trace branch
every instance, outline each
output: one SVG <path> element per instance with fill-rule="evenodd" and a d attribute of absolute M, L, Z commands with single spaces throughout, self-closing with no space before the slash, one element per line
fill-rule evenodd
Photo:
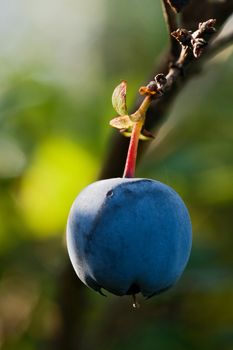
<path fill-rule="evenodd" d="M 165 0 L 171 7 L 175 12 L 179 12 L 188 4 L 190 0 Z"/>
<path fill-rule="evenodd" d="M 175 38 L 170 35 L 171 32 L 175 31 L 178 27 L 177 23 L 176 14 L 172 10 L 170 6 L 166 0 L 162 0 L 162 6 L 163 14 L 167 27 L 169 35 L 170 41 L 170 51 L 171 55 L 170 60 L 172 61 L 178 57 L 180 52 L 180 47 L 178 43 L 175 39 Z"/>
<path fill-rule="evenodd" d="M 205 18 L 216 18 L 218 27 L 224 26 L 225 22 L 233 11 L 233 1 L 215 2 L 210 3 L 209 0 L 196 0 L 190 2 L 182 12 L 181 17 L 181 24 L 190 29 L 195 29 L 197 23 L 201 21 Z M 185 82 L 192 78 L 194 73 L 200 72 L 202 64 L 209 58 L 209 49 L 211 46 L 205 50 L 206 54 L 202 55 L 200 60 L 196 61 L 193 61 L 185 75 L 179 79 L 177 79 L 177 84 L 159 100 L 152 103 L 147 112 L 145 127 L 150 130 L 158 127 L 166 117 L 166 114 L 176 96 L 185 86 Z M 107 178 L 111 177 L 122 176 L 126 156 L 128 148 L 128 139 L 114 132 L 110 138 L 111 146 L 108 150 L 99 178 Z M 151 72 L 150 77 L 152 77 L 161 72 L 167 72 L 170 61 L 170 51 L 166 51 L 162 57 L 156 68 Z M 139 145 L 138 160 L 140 156 L 148 146 L 148 142 L 140 142 Z M 142 99 L 140 95 L 136 100 L 133 109 L 134 111 L 140 104 Z M 156 119 L 153 117 L 156 113 Z"/>
<path fill-rule="evenodd" d="M 68 350 L 81 349 L 82 347 L 86 324 L 85 320 L 86 312 L 89 306 L 89 301 L 86 292 L 86 288 L 83 284 L 77 277 L 67 256 L 64 268 L 60 276 L 57 283 L 58 294 L 57 298 L 59 302 L 59 310 L 61 317 L 59 320 L 59 325 L 55 332 L 49 340 L 45 349 L 48 350 L 54 349 Z"/>
<path fill-rule="evenodd" d="M 195 32 L 191 33 L 185 29 L 179 29 L 173 32 L 173 36 L 179 41 L 182 47 L 180 55 L 175 63 L 171 64 L 168 72 L 164 80 L 164 84 L 158 88 L 158 84 L 154 86 L 163 94 L 157 94 L 156 97 L 148 109 L 146 116 L 145 128 L 151 130 L 158 127 L 163 119 L 175 96 L 184 87 L 185 83 L 196 70 L 190 68 L 186 74 L 186 70 L 187 66 L 192 66 L 197 69 L 197 58 L 199 58 L 205 49 L 207 42 L 215 32 L 214 27 L 215 20 L 210 20 L 199 24 L 199 28 Z M 100 178 L 107 178 L 111 177 L 122 176 L 126 154 L 128 146 L 128 140 L 122 138 L 114 135 L 113 146 L 110 152 L 100 175 Z M 138 155 L 141 156 L 144 151 L 148 146 L 148 143 L 140 142 Z M 151 84 L 155 82 L 151 81 L 146 87 L 141 88 L 146 94 Z M 136 102 L 136 109 L 141 105 L 141 97 Z M 162 75 L 158 73 L 155 77 L 155 81 L 159 77 Z M 118 147 L 120 143 L 122 147 Z"/>
<path fill-rule="evenodd" d="M 231 0 L 220 1 L 200 0 L 193 0 L 183 9 L 181 19 L 181 25 L 192 30 L 196 29 L 196 23 L 201 22 L 207 18 L 215 18 L 217 23 L 217 29 L 219 29 L 230 15 L 232 14 L 233 10 L 233 1 Z"/>

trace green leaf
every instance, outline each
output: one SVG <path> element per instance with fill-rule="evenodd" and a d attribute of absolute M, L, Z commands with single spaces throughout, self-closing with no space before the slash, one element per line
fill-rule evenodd
<path fill-rule="evenodd" d="M 123 116 L 127 114 L 126 97 L 127 83 L 126 81 L 122 81 L 115 89 L 112 96 L 112 104 L 114 108 L 119 115 Z"/>
<path fill-rule="evenodd" d="M 131 121 L 129 116 L 127 115 L 123 115 L 125 116 L 122 116 L 114 118 L 110 121 L 110 125 L 113 127 L 121 130 L 122 129 L 127 129 L 132 127 L 134 123 Z"/>

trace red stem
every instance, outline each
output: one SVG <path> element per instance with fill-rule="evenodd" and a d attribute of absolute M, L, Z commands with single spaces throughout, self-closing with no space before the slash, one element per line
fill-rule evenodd
<path fill-rule="evenodd" d="M 139 138 L 142 127 L 142 123 L 141 122 L 137 122 L 134 126 L 132 132 L 129 146 L 127 156 L 124 172 L 123 177 L 129 178 L 134 177 L 136 164 L 137 153 Z"/>
<path fill-rule="evenodd" d="M 134 118 L 137 114 L 137 117 L 140 116 L 140 120 L 134 124 L 132 132 L 129 146 L 127 156 L 124 172 L 123 177 L 127 178 L 131 178 L 134 177 L 136 165 L 137 152 L 138 148 L 138 144 L 141 131 L 144 124 L 145 114 L 151 102 L 152 97 L 149 95 L 145 97 L 137 111 L 134 114 Z"/>

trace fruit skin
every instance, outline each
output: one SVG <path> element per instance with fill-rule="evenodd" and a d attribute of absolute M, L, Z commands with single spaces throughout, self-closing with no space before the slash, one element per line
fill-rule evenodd
<path fill-rule="evenodd" d="M 114 178 L 95 182 L 84 189 L 78 196 L 74 202 L 69 215 L 67 227 L 67 243 L 69 255 L 74 268 L 79 278 L 89 287 L 101 293 L 101 287 L 117 295 L 133 294 L 139 292 L 148 297 L 157 294 L 170 287 L 178 280 L 186 265 L 190 254 L 192 240 L 191 223 L 187 208 L 182 200 L 175 191 L 163 183 L 149 179 L 131 178 Z"/>

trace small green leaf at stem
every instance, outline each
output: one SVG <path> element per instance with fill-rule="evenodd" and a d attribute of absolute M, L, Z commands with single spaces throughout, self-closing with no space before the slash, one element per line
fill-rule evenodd
<path fill-rule="evenodd" d="M 126 95 L 127 86 L 127 82 L 126 81 L 122 81 L 115 89 L 113 92 L 112 99 L 112 104 L 117 113 L 121 116 L 127 115 Z"/>
<path fill-rule="evenodd" d="M 120 116 L 112 119 L 109 124 L 113 127 L 119 129 L 119 130 L 123 129 L 127 129 L 132 127 L 134 123 L 131 121 L 129 116 L 127 115 L 123 115 L 125 116 Z"/>

